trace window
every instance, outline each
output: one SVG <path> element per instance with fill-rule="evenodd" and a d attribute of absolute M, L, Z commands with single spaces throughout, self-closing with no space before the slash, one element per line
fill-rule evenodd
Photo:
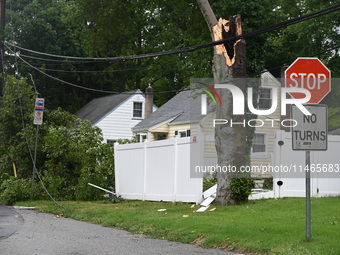
<path fill-rule="evenodd" d="M 270 109 L 272 105 L 271 90 L 270 88 L 260 88 L 259 99 L 259 109 Z"/>
<path fill-rule="evenodd" d="M 183 137 L 190 137 L 190 130 L 178 130 L 180 131 L 175 131 L 175 136 L 178 136 L 182 138 Z"/>
<path fill-rule="evenodd" d="M 141 102 L 133 102 L 133 117 L 140 118 L 142 118 L 142 109 L 143 103 Z"/>
<path fill-rule="evenodd" d="M 141 143 L 144 142 L 147 138 L 147 134 L 138 134 L 137 137 L 137 141 Z"/>
<path fill-rule="evenodd" d="M 154 136 L 155 136 L 155 140 L 163 140 L 167 139 L 167 133 L 155 133 Z"/>
<path fill-rule="evenodd" d="M 265 134 L 261 134 L 255 133 L 253 139 L 252 151 L 253 153 L 266 152 L 266 151 Z"/>
<path fill-rule="evenodd" d="M 115 142 L 117 141 L 115 140 L 113 140 L 107 139 L 107 144 L 113 147 Z"/>

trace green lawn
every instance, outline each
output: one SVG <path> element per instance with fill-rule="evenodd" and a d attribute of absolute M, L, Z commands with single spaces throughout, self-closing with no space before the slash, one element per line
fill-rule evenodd
<path fill-rule="evenodd" d="M 21 202 L 16 205 L 36 206 L 38 210 L 55 213 L 64 213 L 66 217 L 96 223 L 108 227 L 114 227 L 127 230 L 136 233 L 145 234 L 152 237 L 187 243 L 194 243 L 204 247 L 216 247 L 251 254 L 288 254 L 301 255 L 315 254 L 325 255 L 340 255 L 340 197 L 327 198 L 313 198 L 311 203 L 312 213 L 312 238 L 310 242 L 305 241 L 305 198 L 289 198 L 277 200 L 271 199 L 267 200 L 251 201 L 247 204 L 235 206 L 212 206 L 208 209 L 215 208 L 217 210 L 200 213 L 196 213 L 197 206 L 191 208 L 192 204 L 180 203 L 129 201 L 113 204 L 107 204 L 100 202 L 74 202 L 69 201 L 61 202 L 65 209 L 61 209 L 49 201 L 41 201 Z M 161 213 L 157 209 L 167 209 Z"/>

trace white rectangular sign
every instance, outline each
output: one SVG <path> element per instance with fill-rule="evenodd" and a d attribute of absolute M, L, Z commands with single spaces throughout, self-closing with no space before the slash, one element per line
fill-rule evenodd
<path fill-rule="evenodd" d="M 35 106 L 34 117 L 34 124 L 37 125 L 42 125 L 43 121 L 44 104 L 44 99 L 42 98 L 36 98 Z"/>
<path fill-rule="evenodd" d="M 328 140 L 328 109 L 326 105 L 314 104 L 308 104 L 304 105 L 311 115 L 305 115 L 293 104 L 291 108 L 292 118 L 296 125 L 292 129 L 292 146 L 293 150 L 327 150 Z"/>

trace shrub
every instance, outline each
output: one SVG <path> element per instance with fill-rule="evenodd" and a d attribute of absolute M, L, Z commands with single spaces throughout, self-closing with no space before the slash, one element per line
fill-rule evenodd
<path fill-rule="evenodd" d="M 4 181 L 0 187 L 0 201 L 5 204 L 9 205 L 13 205 L 15 202 L 19 201 L 23 201 L 29 199 L 32 193 L 31 184 L 31 180 L 29 179 L 24 179 L 20 178 L 10 177 L 10 178 Z"/>
<path fill-rule="evenodd" d="M 264 181 L 263 188 L 266 189 L 272 190 L 273 188 L 273 178 L 265 178 Z"/>
<path fill-rule="evenodd" d="M 254 186 L 254 183 L 252 179 L 250 178 L 235 178 L 237 179 L 232 179 L 231 184 L 232 197 L 235 201 L 236 203 L 240 203 L 247 202 L 248 200 L 249 195 L 251 194 L 251 190 Z"/>
<path fill-rule="evenodd" d="M 217 179 L 215 178 L 204 178 L 203 181 L 203 189 L 204 191 L 210 188 L 216 184 L 217 184 Z"/>

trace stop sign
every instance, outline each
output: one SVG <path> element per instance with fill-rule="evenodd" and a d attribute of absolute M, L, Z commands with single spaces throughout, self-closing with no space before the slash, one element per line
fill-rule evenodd
<path fill-rule="evenodd" d="M 285 70 L 285 86 L 288 88 L 303 88 L 309 90 L 311 93 L 311 99 L 306 103 L 313 103 L 318 104 L 331 90 L 331 73 L 329 69 L 317 58 L 298 58 Z M 304 98 L 305 95 L 301 93 L 290 93 L 293 98 Z"/>

